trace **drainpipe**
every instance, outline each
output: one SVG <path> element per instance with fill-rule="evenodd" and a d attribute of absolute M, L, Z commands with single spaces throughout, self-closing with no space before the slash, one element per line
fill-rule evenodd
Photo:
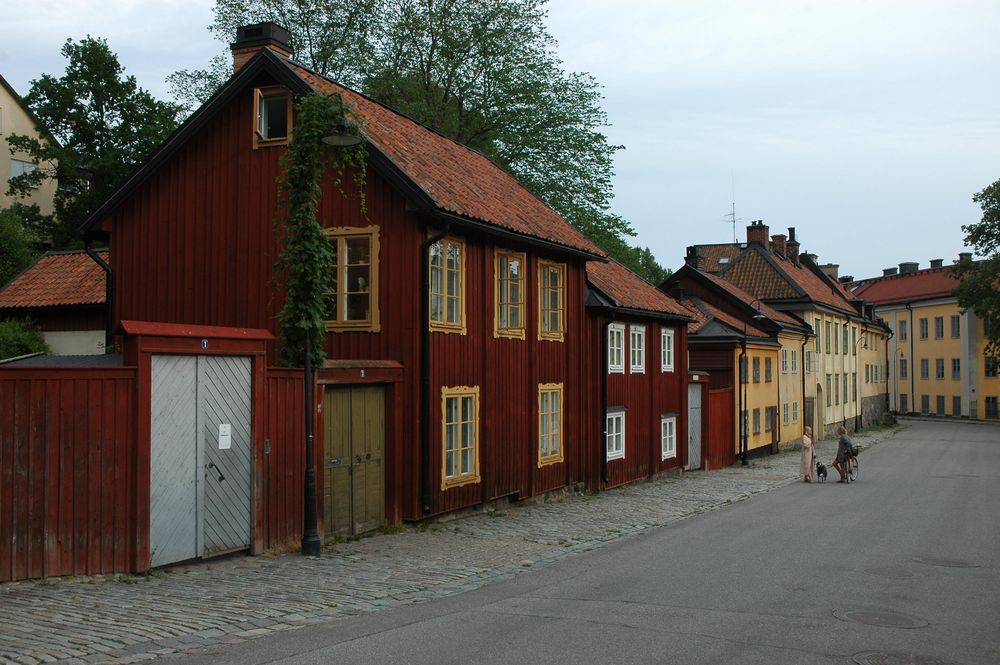
<path fill-rule="evenodd" d="M 102 259 L 92 248 L 92 240 L 88 237 L 85 241 L 85 250 L 89 257 L 99 265 L 105 273 L 106 279 L 105 331 L 105 353 L 111 353 L 113 348 L 113 338 L 112 333 L 114 322 L 113 310 L 115 293 L 114 284 L 114 275 L 112 269 L 109 264 Z"/>
<path fill-rule="evenodd" d="M 421 429 L 421 496 L 422 510 L 425 515 L 431 513 L 430 496 L 430 425 L 431 421 L 430 406 L 430 341 L 429 318 L 430 299 L 429 248 L 450 233 L 450 224 L 446 223 L 442 230 L 427 238 L 421 244 L 421 256 L 420 263 L 422 275 L 421 286 L 421 338 L 420 361 L 421 383 L 421 414 L 422 418 Z"/>
<path fill-rule="evenodd" d="M 601 411 L 604 448 L 598 447 L 601 455 L 601 474 L 602 482 L 606 485 L 609 481 L 607 453 L 607 425 L 609 366 L 609 329 L 614 320 L 614 316 L 612 312 L 603 327 L 603 341 L 601 357 L 602 361 L 601 370 L 603 378 L 601 385 Z"/>
<path fill-rule="evenodd" d="M 804 423 L 804 410 L 806 395 L 806 378 L 805 363 L 806 345 L 810 336 L 806 333 L 801 344 L 800 355 L 801 396 L 802 400 L 800 414 L 802 417 L 802 422 L 800 423 L 803 427 L 807 425 L 811 428 L 813 423 Z M 815 402 L 813 411 L 815 411 Z"/>
<path fill-rule="evenodd" d="M 915 388 L 915 377 L 916 367 L 914 351 L 914 339 L 917 331 L 914 318 L 911 303 L 904 305 L 909 312 L 909 340 L 910 344 L 909 365 L 908 371 L 910 380 L 910 394 L 909 413 L 915 412 L 916 399 Z"/>
<path fill-rule="evenodd" d="M 747 353 L 747 342 L 745 331 L 741 344 L 741 351 L 739 357 L 737 374 L 739 398 L 738 420 L 740 431 L 740 451 L 741 465 L 748 466 L 747 455 L 747 434 L 748 424 L 745 420 L 744 415 L 744 364 Z M 748 380 L 749 368 L 748 366 L 745 373 Z"/>

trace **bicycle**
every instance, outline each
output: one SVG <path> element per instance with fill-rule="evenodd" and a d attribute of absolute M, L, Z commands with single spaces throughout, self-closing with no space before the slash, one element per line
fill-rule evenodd
<path fill-rule="evenodd" d="M 847 457 L 846 464 L 846 470 L 844 482 L 849 483 L 856 481 L 859 474 L 859 467 L 858 454 L 861 449 L 855 446 L 851 454 Z M 839 470 L 839 465 L 835 459 L 830 465 L 831 466 Z"/>

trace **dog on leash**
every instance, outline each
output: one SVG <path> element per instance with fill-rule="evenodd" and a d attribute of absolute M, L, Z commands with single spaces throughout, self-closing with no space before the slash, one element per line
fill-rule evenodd
<path fill-rule="evenodd" d="M 816 475 L 817 479 L 821 482 L 825 482 L 827 478 L 828 473 L 827 468 L 823 463 L 817 461 L 816 466 Z"/>

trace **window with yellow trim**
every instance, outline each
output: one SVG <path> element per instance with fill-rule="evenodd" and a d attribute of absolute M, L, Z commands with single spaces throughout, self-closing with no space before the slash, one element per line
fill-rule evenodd
<path fill-rule="evenodd" d="M 430 273 L 430 285 L 429 320 L 431 330 L 466 334 L 464 286 L 464 269 L 465 247 L 464 241 L 450 237 L 439 241 L 429 247 L 430 257 L 429 267 Z"/>
<path fill-rule="evenodd" d="M 376 332 L 380 331 L 378 294 L 379 226 L 365 227 L 343 227 L 324 229 L 333 247 L 334 254 L 333 277 L 333 290 L 325 294 L 327 307 L 326 316 L 326 328 L 331 331 L 358 330 Z"/>
<path fill-rule="evenodd" d="M 539 384 L 539 442 L 538 467 L 563 461 L 564 457 L 562 443 L 562 421 L 563 384 L 559 383 Z"/>
<path fill-rule="evenodd" d="M 254 148 L 272 145 L 286 144 L 290 138 L 292 127 L 292 96 L 287 89 L 280 87 L 265 87 L 254 89 Z"/>
<path fill-rule="evenodd" d="M 525 257 L 524 253 L 516 253 L 498 250 L 495 255 L 495 316 L 494 337 L 525 339 L 524 306 L 524 277 Z"/>
<path fill-rule="evenodd" d="M 479 386 L 442 387 L 442 490 L 480 481 L 478 453 L 479 399 Z"/>
<path fill-rule="evenodd" d="M 539 261 L 539 340 L 546 340 L 563 341 L 565 329 L 565 264 L 554 263 L 546 261 Z"/>

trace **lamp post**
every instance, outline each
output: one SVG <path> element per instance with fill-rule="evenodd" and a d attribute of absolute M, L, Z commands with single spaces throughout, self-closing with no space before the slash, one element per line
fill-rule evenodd
<path fill-rule="evenodd" d="M 863 390 L 858 389 L 859 377 L 860 373 L 859 368 L 859 364 L 858 345 L 865 341 L 862 348 L 866 350 L 869 348 L 863 329 L 861 335 L 854 343 L 855 371 L 855 387 L 856 393 L 854 396 L 856 404 L 855 433 L 861 429 L 861 404 L 863 396 Z"/>
<path fill-rule="evenodd" d="M 320 539 L 317 526 L 315 464 L 314 459 L 314 424 L 315 408 L 313 402 L 313 384 L 311 342 L 311 331 L 306 327 L 304 346 L 304 383 L 305 441 L 305 450 L 306 464 L 304 478 L 304 518 L 301 546 L 302 554 L 306 556 L 318 556 L 320 552 Z M 335 126 L 333 133 L 320 139 L 324 144 L 336 147 L 352 147 L 360 144 L 362 139 L 348 131 L 346 125 L 342 122 Z"/>

